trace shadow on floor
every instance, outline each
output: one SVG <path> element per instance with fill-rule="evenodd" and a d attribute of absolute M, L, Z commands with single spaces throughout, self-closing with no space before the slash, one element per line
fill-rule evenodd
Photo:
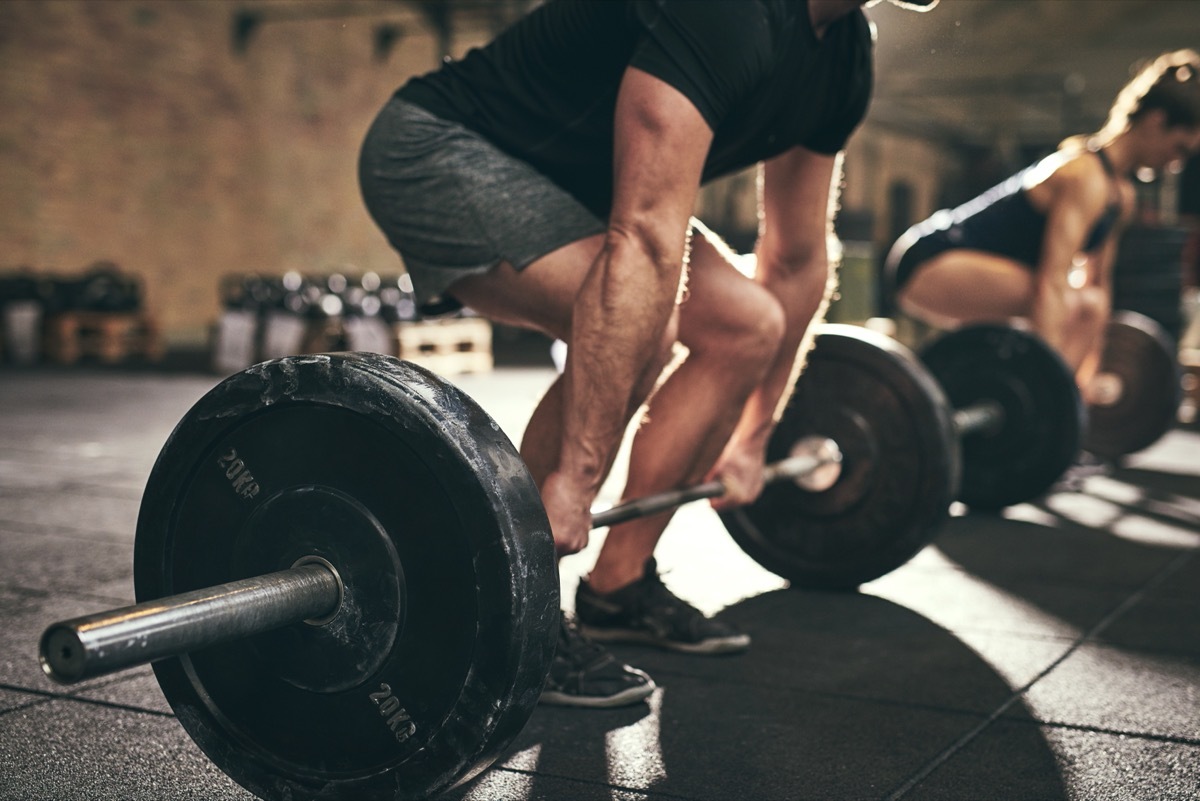
<path fill-rule="evenodd" d="M 618 656 L 649 671 L 661 686 L 648 706 L 606 711 L 541 707 L 498 766 L 453 797 L 473 801 L 501 798 L 538 799 L 610 799 L 614 798 L 757 799 L 882 798 L 911 779 L 1013 696 L 1012 689 L 973 651 L 947 631 L 902 606 L 873 596 L 778 590 L 748 599 L 725 610 L 721 615 L 752 633 L 755 642 L 749 654 L 732 657 L 692 657 L 638 648 L 620 649 Z M 1055 760 L 1037 725 L 1017 726 L 1001 752 L 978 755 L 977 797 L 1013 797 L 1013 765 L 1030 777 L 1021 794 L 1042 799 L 1066 798 Z M 1011 704 L 1008 714 L 1023 717 L 1019 702 Z"/>

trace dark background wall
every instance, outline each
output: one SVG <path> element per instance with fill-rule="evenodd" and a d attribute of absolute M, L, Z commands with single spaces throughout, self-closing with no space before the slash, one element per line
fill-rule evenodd
<path fill-rule="evenodd" d="M 201 344 L 218 312 L 218 282 L 227 273 L 342 270 L 395 272 L 401 265 L 362 208 L 354 170 L 361 138 L 379 106 L 407 76 L 434 68 L 444 54 L 459 55 L 537 4 L 537 0 L 3 0 L 0 4 L 0 271 L 24 265 L 41 272 L 75 272 L 98 260 L 110 260 L 137 274 L 172 346 Z M 878 83 L 870 117 L 848 148 L 842 197 L 844 237 L 872 245 L 877 259 L 901 228 L 947 203 L 960 201 L 1067 135 L 1095 129 L 1135 59 L 1194 43 L 1196 3 L 1185 0 L 945 0 L 930 14 L 914 14 L 884 3 L 868 11 L 878 28 Z M 744 247 L 754 237 L 754 176 L 742 174 L 704 191 L 699 208 L 709 222 Z"/>
<path fill-rule="evenodd" d="M 436 66 L 441 42 L 424 19 L 397 3 L 150 1 L 128 0 L 5 0 L 0 11 L 0 267 L 27 265 L 39 270 L 70 271 L 105 258 L 143 277 L 149 302 L 174 340 L 196 339 L 217 312 L 216 282 L 223 273 L 251 270 L 322 269 L 331 264 L 397 270 L 398 263 L 361 207 L 355 171 L 359 142 L 375 111 L 405 76 Z M 375 49 L 379 26 L 390 21 L 412 30 L 385 53 Z M 257 25 L 246 25 L 246 10 L 262 12 Z"/>

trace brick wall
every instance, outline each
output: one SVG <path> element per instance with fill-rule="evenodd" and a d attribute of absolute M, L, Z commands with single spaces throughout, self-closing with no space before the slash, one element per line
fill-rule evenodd
<path fill-rule="evenodd" d="M 149 305 L 158 313 L 171 344 L 201 342 L 218 309 L 217 282 L 227 272 L 254 270 L 276 274 L 290 268 L 317 270 L 333 265 L 395 271 L 399 263 L 361 206 L 355 167 L 360 140 L 378 107 L 406 76 L 437 65 L 441 41 L 413 5 L 349 0 L 44 0 L 4 0 L 0 10 L 0 270 L 24 264 L 43 271 L 69 272 L 106 258 L 143 277 Z M 403 26 L 406 33 L 384 60 L 373 48 L 376 27 L 389 21 Z M 234 16 L 244 9 L 264 14 L 240 53 L 232 36 Z M 487 34 L 468 25 L 453 45 L 459 49 Z"/>

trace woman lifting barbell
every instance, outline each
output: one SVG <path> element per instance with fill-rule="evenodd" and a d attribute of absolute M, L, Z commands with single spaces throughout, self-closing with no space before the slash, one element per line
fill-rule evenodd
<path fill-rule="evenodd" d="M 1028 320 L 1035 331 L 1059 352 L 1072 370 L 1086 402 L 1103 402 L 1102 382 L 1093 382 L 1102 353 L 1103 333 L 1111 313 L 1111 274 L 1117 242 L 1116 231 L 1130 218 L 1135 200 L 1130 175 L 1139 169 L 1162 170 L 1200 149 L 1200 54 L 1188 49 L 1161 55 L 1141 69 L 1118 94 L 1103 128 L 1093 135 L 1069 138 L 1053 153 L 972 200 L 952 210 L 942 210 L 909 229 L 893 246 L 885 266 L 893 295 L 902 311 L 938 328 L 952 328 L 966 323 L 1011 318 Z"/>

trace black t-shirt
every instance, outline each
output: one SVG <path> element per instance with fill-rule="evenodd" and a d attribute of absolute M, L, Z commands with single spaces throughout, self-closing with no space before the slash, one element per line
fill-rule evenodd
<path fill-rule="evenodd" d="M 838 152 L 866 113 L 872 85 L 872 29 L 863 14 L 857 10 L 831 24 L 819 40 L 813 32 L 806 0 L 549 0 L 483 47 L 407 83 L 396 94 L 441 117 L 461 123 L 540 170 L 604 218 L 612 201 L 614 114 L 617 90 L 625 68 L 632 66 L 657 76 L 690 98 L 715 133 L 701 179 L 706 182 L 781 153 L 798 144 L 824 155 Z"/>

